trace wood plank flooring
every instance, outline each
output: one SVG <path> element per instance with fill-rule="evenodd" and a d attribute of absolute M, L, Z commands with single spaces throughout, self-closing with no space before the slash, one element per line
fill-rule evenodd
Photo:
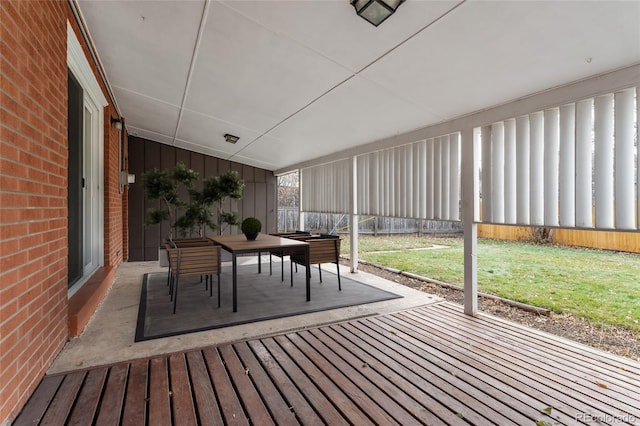
<path fill-rule="evenodd" d="M 85 370 L 45 377 L 14 424 L 141 425 L 291 424 L 328 425 L 497 424 L 502 425 L 571 424 L 640 424 L 640 363 L 606 353 L 500 319 L 484 315 L 473 318 L 464 315 L 459 306 L 445 302 L 391 314 L 366 318 L 297 332 Z"/>

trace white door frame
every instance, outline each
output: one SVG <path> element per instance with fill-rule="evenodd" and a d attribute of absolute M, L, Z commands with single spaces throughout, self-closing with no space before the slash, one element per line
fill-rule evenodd
<path fill-rule="evenodd" d="M 85 179 L 83 209 L 83 220 L 86 225 L 83 231 L 83 239 L 85 246 L 83 250 L 83 277 L 70 288 L 68 294 L 70 298 L 78 290 L 99 267 L 104 266 L 104 126 L 104 109 L 108 104 L 98 82 L 70 23 L 67 21 L 67 66 L 83 89 L 83 115 L 89 115 L 83 118 L 83 174 Z"/>

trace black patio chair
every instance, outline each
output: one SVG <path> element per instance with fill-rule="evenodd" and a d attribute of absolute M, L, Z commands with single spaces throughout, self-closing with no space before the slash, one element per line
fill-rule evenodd
<path fill-rule="evenodd" d="M 181 277 L 198 275 L 205 278 L 211 297 L 213 285 L 213 275 L 217 275 L 217 285 L 218 307 L 220 307 L 220 285 L 221 263 L 221 247 L 218 245 L 207 245 L 194 247 L 172 248 L 168 249 L 171 270 L 170 285 L 170 292 L 173 303 L 173 312 L 175 315 L 176 309 L 179 283 Z"/>
<path fill-rule="evenodd" d="M 337 273 L 339 289 L 341 292 L 341 281 L 339 267 L 339 260 L 341 240 L 338 236 L 327 234 L 315 237 L 305 240 L 309 245 L 309 265 L 318 264 L 320 282 L 322 282 L 322 276 L 321 263 L 335 263 L 337 267 Z M 291 262 L 290 268 L 291 280 L 291 285 L 293 285 L 293 264 L 307 266 L 304 254 L 297 253 L 290 256 Z M 311 273 L 309 267 L 309 274 Z"/>

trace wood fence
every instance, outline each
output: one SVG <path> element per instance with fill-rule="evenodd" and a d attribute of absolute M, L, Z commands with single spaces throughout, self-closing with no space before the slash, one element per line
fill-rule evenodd
<path fill-rule="evenodd" d="M 640 233 L 636 232 L 607 231 L 585 230 L 557 229 L 553 229 L 551 237 L 553 243 L 570 246 L 575 246 L 636 253 L 640 253 Z M 478 229 L 478 237 L 507 240 L 531 240 L 533 235 L 531 227 L 504 225 L 479 224 Z"/>

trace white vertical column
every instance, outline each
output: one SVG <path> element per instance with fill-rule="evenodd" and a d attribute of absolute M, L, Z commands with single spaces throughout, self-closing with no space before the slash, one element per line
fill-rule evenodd
<path fill-rule="evenodd" d="M 614 96 L 611 94 L 600 96 L 595 98 L 594 122 L 595 145 L 595 211 L 596 227 L 602 229 L 609 229 L 614 227 L 614 130 Z"/>
<path fill-rule="evenodd" d="M 636 175 L 637 181 L 637 204 L 636 208 L 637 216 L 637 228 L 640 229 L 640 86 L 635 88 L 636 96 L 636 127 L 637 155 Z"/>
<path fill-rule="evenodd" d="M 450 194 L 449 219 L 455 221 L 460 220 L 460 134 L 458 133 L 450 135 Z"/>
<path fill-rule="evenodd" d="M 404 197 L 405 199 L 404 190 L 404 154 L 401 146 L 398 148 L 394 148 L 394 165 L 395 173 L 394 198 L 395 209 L 394 216 L 401 217 L 403 216 L 402 212 L 404 207 Z"/>
<path fill-rule="evenodd" d="M 559 225 L 558 218 L 559 188 L 559 109 L 551 109 L 544 112 L 544 135 L 545 133 L 544 161 L 544 224 L 548 226 L 555 226 Z"/>
<path fill-rule="evenodd" d="M 297 229 L 304 230 L 304 215 L 303 211 L 304 207 L 303 188 L 303 174 L 302 170 L 298 169 L 298 198 L 299 202 L 298 211 L 298 224 Z"/>
<path fill-rule="evenodd" d="M 357 172 L 357 180 L 359 183 L 359 187 L 357 203 L 358 206 L 364 206 L 365 202 L 363 199 L 365 193 L 368 193 L 368 181 L 369 183 L 368 174 L 366 169 L 365 162 L 361 159 L 366 158 L 366 155 L 361 155 L 359 158 Z"/>
<path fill-rule="evenodd" d="M 420 179 L 420 215 L 417 217 L 423 218 L 427 217 L 427 153 L 427 141 L 421 141 L 418 145 L 418 160 L 420 165 L 418 168 L 418 172 Z"/>
<path fill-rule="evenodd" d="M 634 206 L 635 202 L 634 179 L 634 106 L 635 90 L 627 90 L 615 93 L 615 212 L 615 228 L 629 230 L 636 228 Z"/>
<path fill-rule="evenodd" d="M 355 274 L 358 270 L 358 201 L 357 203 L 358 195 L 358 159 L 354 155 L 350 163 L 350 186 L 350 207 L 349 205 L 350 216 L 350 271 Z"/>
<path fill-rule="evenodd" d="M 530 223 L 533 225 L 544 225 L 544 117 L 543 112 L 530 113 Z"/>
<path fill-rule="evenodd" d="M 447 220 L 449 217 L 449 203 L 451 187 L 450 186 L 450 148 L 449 146 L 450 140 L 448 135 L 441 137 L 441 160 L 442 188 L 441 192 L 442 196 L 441 203 L 441 219 Z"/>
<path fill-rule="evenodd" d="M 413 151 L 413 144 L 405 146 L 405 160 L 406 164 L 405 179 L 406 186 L 405 191 L 406 196 L 405 199 L 405 211 L 406 217 L 415 217 L 413 213 L 414 193 L 414 176 L 414 172 Z"/>
<path fill-rule="evenodd" d="M 442 219 L 442 157 L 442 143 L 440 137 L 436 137 L 434 141 L 434 218 L 438 219 Z"/>
<path fill-rule="evenodd" d="M 491 194 L 492 214 L 492 222 L 501 224 L 505 222 L 504 182 L 505 178 L 504 174 L 505 168 L 504 126 L 503 122 L 492 124 L 492 174 L 491 178 L 492 186 Z"/>
<path fill-rule="evenodd" d="M 492 184 L 491 180 L 492 168 L 492 157 L 491 126 L 483 126 L 481 129 L 482 158 L 481 156 L 482 183 L 482 222 L 488 223 L 492 222 Z"/>
<path fill-rule="evenodd" d="M 516 214 L 516 210 L 517 206 L 516 202 L 517 198 L 516 191 L 516 127 L 514 119 L 509 119 L 504 121 L 504 144 L 505 160 L 504 165 L 505 169 L 504 174 L 504 189 L 505 223 L 510 224 L 515 224 L 517 219 Z"/>
<path fill-rule="evenodd" d="M 479 197 L 478 170 L 478 142 L 474 136 L 474 129 L 463 129 L 461 133 L 462 145 L 462 206 L 464 234 L 464 251 L 463 255 L 464 269 L 464 313 L 471 316 L 477 315 L 478 288 L 477 281 L 477 223 L 479 210 L 477 205 Z"/>
<path fill-rule="evenodd" d="M 384 216 L 385 212 L 385 206 L 387 194 L 386 193 L 386 188 L 385 184 L 387 180 L 386 176 L 385 176 L 387 164 L 387 160 L 384 151 L 379 151 L 375 153 L 376 155 L 377 166 L 376 171 L 376 184 L 378 191 L 377 195 L 378 199 L 377 209 L 378 209 L 377 216 Z"/>
<path fill-rule="evenodd" d="M 390 161 L 392 165 L 393 174 L 392 172 L 393 179 L 392 181 L 393 183 L 390 188 L 390 196 L 392 208 L 390 210 L 390 216 L 398 216 L 399 205 L 398 200 L 399 202 L 398 186 L 399 188 L 399 175 L 398 154 L 397 149 L 393 148 L 395 149 L 390 149 Z"/>
<path fill-rule="evenodd" d="M 425 149 L 426 165 L 425 164 L 426 174 L 426 189 L 425 193 L 426 201 L 425 205 L 426 209 L 425 214 L 425 218 L 430 219 L 435 219 L 434 210 L 434 201 L 435 195 L 434 182 L 435 168 L 434 155 L 435 157 L 434 148 L 434 139 L 430 139 L 426 141 Z"/>
<path fill-rule="evenodd" d="M 372 162 L 373 153 L 362 155 L 358 157 L 358 168 L 367 170 L 363 176 L 359 176 L 360 190 L 358 194 L 358 205 L 365 209 L 367 214 L 371 214 L 372 208 L 372 174 L 376 172 L 372 168 L 373 163 Z M 362 191 L 366 191 L 364 195 Z"/>
<path fill-rule="evenodd" d="M 516 219 L 518 224 L 527 225 L 530 223 L 530 130 L 529 115 L 521 116 L 516 119 Z"/>
<path fill-rule="evenodd" d="M 575 199 L 576 217 L 576 226 L 581 227 L 593 227 L 593 221 L 592 181 L 593 163 L 593 139 L 592 135 L 593 117 L 593 100 L 589 99 L 576 103 L 576 159 L 575 163 L 576 171 L 576 195 Z"/>
<path fill-rule="evenodd" d="M 390 216 L 391 210 L 392 209 L 391 205 L 392 203 L 390 195 L 392 193 L 393 183 L 393 166 L 391 160 L 391 150 L 386 150 L 380 153 L 384 155 L 384 175 L 380 182 L 382 191 L 383 203 L 384 210 L 383 211 L 383 216 Z"/>
<path fill-rule="evenodd" d="M 381 191 L 380 182 L 383 171 L 382 169 L 382 165 L 380 161 L 380 152 L 374 152 L 372 159 L 373 162 L 371 166 L 372 170 L 370 176 L 370 191 L 369 195 L 370 199 L 370 206 L 371 204 L 370 213 L 373 215 L 378 216 L 382 216 L 380 205 L 380 195 Z"/>
<path fill-rule="evenodd" d="M 575 226 L 575 104 L 569 104 L 560 107 L 560 174 L 559 178 L 560 220 L 560 225 L 566 227 L 571 227 Z"/>
<path fill-rule="evenodd" d="M 421 213 L 420 212 L 423 200 L 423 192 L 424 194 L 422 176 L 423 172 L 421 164 L 421 153 L 422 141 L 412 144 L 413 175 L 411 177 L 413 181 L 413 193 L 412 216 L 415 218 L 422 218 Z"/>
<path fill-rule="evenodd" d="M 396 163 L 396 154 L 394 149 L 388 150 L 389 174 L 388 195 L 389 201 L 388 212 L 388 216 L 396 216 L 396 211 L 397 207 L 396 202 Z"/>
<path fill-rule="evenodd" d="M 363 208 L 366 213 L 371 214 L 371 175 L 372 171 L 370 157 L 371 159 L 371 154 L 359 156 L 357 161 L 358 169 L 363 170 L 363 174 L 358 176 L 358 211 L 361 212 Z"/>

